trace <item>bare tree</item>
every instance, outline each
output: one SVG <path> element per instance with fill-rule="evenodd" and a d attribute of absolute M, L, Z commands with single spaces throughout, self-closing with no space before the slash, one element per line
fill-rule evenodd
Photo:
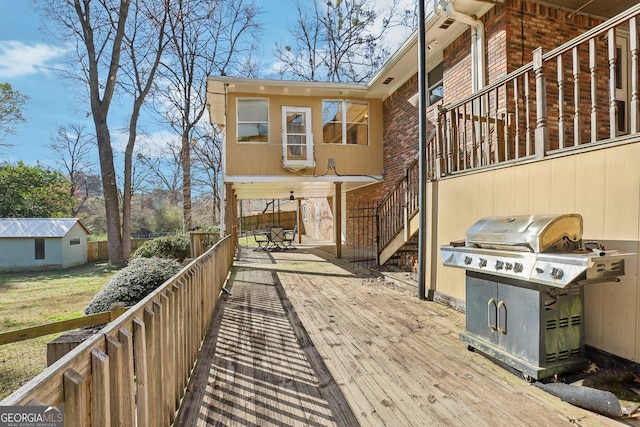
<path fill-rule="evenodd" d="M 247 70 L 255 70 L 253 55 L 255 51 L 256 35 L 260 28 L 258 21 L 259 10 L 251 0 L 220 0 L 213 2 L 206 0 L 175 0 L 171 5 L 168 54 L 163 61 L 162 81 L 157 81 L 162 87 L 157 92 L 161 97 L 159 102 L 168 122 L 181 139 L 180 163 L 182 168 L 182 189 L 184 229 L 192 229 L 191 198 L 191 143 L 195 127 L 202 118 L 206 108 L 206 80 L 209 75 L 247 75 Z"/>
<path fill-rule="evenodd" d="M 180 153 L 181 149 L 178 145 L 168 144 L 159 156 L 152 156 L 139 153 L 136 155 L 138 163 L 146 169 L 146 180 L 156 189 L 164 190 L 169 196 L 169 203 L 176 206 L 179 206 L 181 199 L 180 195 L 182 186 L 181 181 Z"/>
<path fill-rule="evenodd" d="M 310 0 L 313 4 L 309 7 L 309 1 L 298 0 L 296 4 L 297 21 L 290 31 L 295 43 L 288 45 L 276 44 L 274 54 L 281 65 L 280 73 L 282 77 L 313 81 L 351 82 L 360 83 L 368 80 L 388 57 L 390 52 L 385 48 L 385 35 L 394 25 L 401 25 L 401 18 L 396 16 L 397 0 L 392 3 L 388 11 L 384 12 L 376 11 L 380 8 L 372 0 Z"/>
<path fill-rule="evenodd" d="M 221 206 L 222 166 L 222 133 L 217 129 L 210 130 L 206 128 L 198 127 L 197 131 L 198 136 L 193 138 L 191 146 L 193 155 L 194 175 L 194 184 L 199 187 L 204 188 L 203 192 L 210 195 L 211 205 L 212 205 L 211 218 L 212 224 L 218 223 Z"/>
<path fill-rule="evenodd" d="M 87 133 L 84 125 L 76 124 L 70 124 L 68 125 L 58 125 L 56 132 L 51 138 L 47 146 L 52 151 L 55 161 L 63 170 L 67 175 L 71 182 L 70 194 L 76 198 L 79 202 L 72 208 L 72 214 L 75 218 L 81 210 L 82 211 L 88 199 L 92 195 L 90 177 L 94 164 L 90 159 L 90 155 L 95 146 L 95 137 Z"/>
<path fill-rule="evenodd" d="M 97 143 L 104 197 L 108 243 L 109 263 L 116 264 L 124 262 L 130 255 L 130 218 L 131 162 L 136 135 L 137 122 L 141 107 L 152 83 L 163 42 L 163 21 L 166 17 L 166 0 L 38 0 L 48 23 L 56 24 L 54 33 L 76 46 L 68 73 L 70 77 L 80 80 L 87 88 Z M 129 89 L 128 93 L 134 100 L 129 122 L 129 138 L 125 154 L 123 214 L 121 223 L 119 195 L 110 128 L 108 124 L 112 104 L 118 88 Z"/>
<path fill-rule="evenodd" d="M 11 146 L 3 141 L 7 135 L 15 133 L 15 129 L 17 125 L 26 121 L 26 119 L 23 113 L 23 109 L 29 99 L 29 97 L 13 89 L 9 83 L 2 83 L 0 86 L 0 147 L 6 147 Z"/>
<path fill-rule="evenodd" d="M 131 203 L 133 191 L 133 156 L 136 142 L 139 117 L 146 98 L 150 91 L 165 48 L 165 26 L 168 20 L 169 6 L 169 1 L 139 1 L 129 20 L 129 24 L 124 36 L 126 49 L 125 54 L 126 59 L 123 63 L 121 84 L 132 97 L 132 110 L 129 118 L 128 137 L 124 159 L 123 211 L 122 227 L 124 256 L 128 258 L 131 253 Z"/>

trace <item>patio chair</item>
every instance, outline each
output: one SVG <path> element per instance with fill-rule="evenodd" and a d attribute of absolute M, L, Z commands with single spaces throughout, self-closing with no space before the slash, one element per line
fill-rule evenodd
<path fill-rule="evenodd" d="M 292 245 L 295 241 L 296 236 L 297 232 L 297 224 L 296 224 L 293 229 L 287 230 L 284 231 L 284 243 L 286 244 L 285 249 L 296 249 L 296 247 Z"/>
<path fill-rule="evenodd" d="M 269 239 L 271 244 L 269 246 L 269 250 L 276 250 L 283 249 L 284 237 L 284 228 L 280 226 L 272 226 L 269 231 L 270 235 Z"/>
<path fill-rule="evenodd" d="M 269 236 L 266 232 L 259 230 L 253 230 L 253 233 L 255 241 L 258 245 L 258 248 L 254 249 L 255 251 L 260 250 L 266 250 L 269 243 Z"/>

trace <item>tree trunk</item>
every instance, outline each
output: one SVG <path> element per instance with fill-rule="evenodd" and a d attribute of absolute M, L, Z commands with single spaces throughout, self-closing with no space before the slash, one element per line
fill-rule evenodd
<path fill-rule="evenodd" d="M 183 173 L 183 208 L 184 230 L 188 231 L 192 229 L 192 212 L 191 189 L 191 167 L 190 156 L 191 152 L 190 147 L 189 133 L 185 131 L 182 135 L 182 146 L 180 155 Z"/>
<path fill-rule="evenodd" d="M 132 159 L 133 151 L 136 135 L 136 131 L 135 124 L 131 124 L 129 132 L 129 138 L 125 152 L 124 161 L 124 177 L 123 200 L 122 232 L 123 236 L 123 255 L 128 259 L 131 257 L 131 215 L 132 193 Z"/>
<path fill-rule="evenodd" d="M 108 245 L 109 263 L 116 265 L 121 264 L 127 260 L 123 252 L 122 238 L 120 224 L 120 212 L 115 169 L 113 159 L 113 154 L 110 141 L 110 134 L 105 120 L 95 121 L 97 134 L 99 157 L 103 187 L 105 206 L 106 222 Z"/>

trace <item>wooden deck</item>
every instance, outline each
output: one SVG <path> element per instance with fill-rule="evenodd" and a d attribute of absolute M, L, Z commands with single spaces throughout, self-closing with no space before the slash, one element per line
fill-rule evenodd
<path fill-rule="evenodd" d="M 414 287 L 406 289 L 382 280 L 352 273 L 344 263 L 329 259 L 327 254 L 309 247 L 277 253 L 257 252 L 244 248 L 233 269 L 228 294 L 203 346 L 199 362 L 178 416 L 175 426 L 335 426 L 501 426 L 614 426 L 626 424 L 569 405 L 520 379 L 476 353 L 469 352 L 457 336 L 464 329 L 464 315 L 436 303 L 417 300 Z"/>

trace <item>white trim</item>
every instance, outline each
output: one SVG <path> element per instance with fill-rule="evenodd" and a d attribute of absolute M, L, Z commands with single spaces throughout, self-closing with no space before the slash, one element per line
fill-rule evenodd
<path fill-rule="evenodd" d="M 295 182 L 373 182 L 379 182 L 383 179 L 382 175 L 363 176 L 345 176 L 331 175 L 315 176 L 311 175 L 293 176 L 233 176 L 225 175 L 223 178 L 224 183 L 244 183 Z"/>
<path fill-rule="evenodd" d="M 270 101 L 269 97 L 253 96 L 248 97 L 236 97 L 236 103 L 235 116 L 236 138 L 235 143 L 240 144 L 269 144 L 270 142 L 271 123 L 270 122 Z M 246 100 L 267 100 L 267 121 L 265 122 L 260 121 L 252 122 L 240 122 L 238 117 L 239 111 L 239 101 L 243 101 Z M 255 123 L 262 124 L 266 123 L 267 127 L 267 141 L 239 141 L 239 125 L 247 123 Z"/>
<path fill-rule="evenodd" d="M 312 111 L 311 107 L 292 106 L 283 106 L 281 107 L 282 129 L 282 156 L 284 168 L 306 168 L 315 166 L 312 126 Z M 289 113 L 299 113 L 304 115 L 304 120 L 305 134 L 290 134 L 287 130 L 287 117 Z M 292 159 L 290 157 L 289 149 L 297 146 L 302 148 L 303 144 L 299 144 L 289 145 L 289 135 L 297 135 L 304 136 L 304 146 L 306 155 L 302 158 Z"/>

